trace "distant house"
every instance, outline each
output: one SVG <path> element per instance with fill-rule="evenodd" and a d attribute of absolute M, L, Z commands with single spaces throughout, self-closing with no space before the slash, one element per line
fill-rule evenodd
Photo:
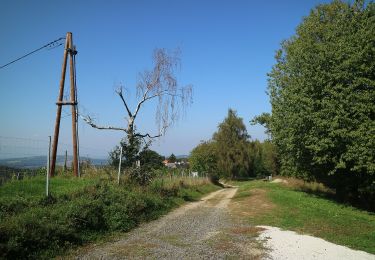
<path fill-rule="evenodd" d="M 181 161 L 175 162 L 173 163 L 168 161 L 170 160 L 167 159 L 163 161 L 163 163 L 166 167 L 171 169 L 180 168 L 187 168 L 189 167 L 189 163 L 185 161 Z"/>
<path fill-rule="evenodd" d="M 166 158 L 162 163 L 166 166 L 169 162 L 168 158 L 167 160 Z"/>
<path fill-rule="evenodd" d="M 176 163 L 167 163 L 164 165 L 168 168 L 173 169 L 177 168 L 177 167 Z"/>

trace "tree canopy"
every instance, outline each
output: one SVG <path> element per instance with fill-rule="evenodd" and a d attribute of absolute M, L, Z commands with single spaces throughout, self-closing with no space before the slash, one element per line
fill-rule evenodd
<path fill-rule="evenodd" d="M 169 157 L 168 160 L 170 163 L 175 163 L 177 160 L 176 156 L 172 153 Z"/>
<path fill-rule="evenodd" d="M 375 137 L 375 91 L 375 4 L 356 0 L 352 5 L 341 1 L 334 1 L 329 4 L 322 4 L 313 9 L 298 27 L 295 35 L 281 44 L 281 49 L 276 52 L 276 63 L 269 74 L 269 94 L 272 107 L 272 114 L 264 114 L 254 119 L 267 127 L 280 153 L 281 167 L 281 174 L 324 181 L 336 189 L 338 194 L 353 200 L 361 200 L 366 192 L 367 204 L 373 202 L 375 191 Z"/>
<path fill-rule="evenodd" d="M 213 135 L 213 140 L 217 143 L 217 148 L 218 164 L 219 168 L 223 173 L 227 177 L 234 178 L 242 175 L 247 176 L 250 168 L 249 161 L 249 154 L 247 149 L 249 136 L 248 134 L 242 118 L 238 117 L 236 111 L 229 109 L 227 116 L 222 123 L 220 123 L 218 127 L 218 131 Z"/>
<path fill-rule="evenodd" d="M 218 164 L 217 147 L 216 143 L 215 143 L 211 141 L 207 142 L 203 142 L 201 143 L 193 149 L 190 155 L 189 160 L 190 166 L 193 171 L 197 171 L 200 173 L 207 174 L 210 176 L 218 176 Z"/>

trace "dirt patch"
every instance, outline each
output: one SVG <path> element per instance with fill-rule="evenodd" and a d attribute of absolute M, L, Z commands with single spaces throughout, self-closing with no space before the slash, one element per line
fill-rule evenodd
<path fill-rule="evenodd" d="M 263 189 L 252 189 L 249 196 L 245 197 L 241 197 L 231 203 L 229 206 L 233 214 L 242 217 L 254 217 L 259 215 L 264 214 L 270 211 L 277 206 L 271 202 L 267 197 L 266 193 L 267 191 Z"/>
<path fill-rule="evenodd" d="M 288 183 L 288 181 L 283 179 L 277 178 L 273 180 L 272 183 Z"/>

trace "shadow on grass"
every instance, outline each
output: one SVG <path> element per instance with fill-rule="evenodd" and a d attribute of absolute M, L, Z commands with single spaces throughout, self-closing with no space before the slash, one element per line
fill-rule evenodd
<path fill-rule="evenodd" d="M 375 211 L 374 207 L 370 205 L 364 203 L 358 200 L 351 199 L 344 199 L 337 195 L 335 190 L 326 186 L 322 183 L 314 182 L 309 182 L 297 179 L 291 178 L 281 178 L 287 182 L 282 182 L 282 184 L 295 190 L 303 192 L 317 197 L 326 199 L 336 203 L 344 206 L 348 206 L 374 213 Z"/>

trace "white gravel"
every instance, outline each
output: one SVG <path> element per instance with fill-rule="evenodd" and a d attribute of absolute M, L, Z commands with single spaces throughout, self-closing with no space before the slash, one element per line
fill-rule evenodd
<path fill-rule="evenodd" d="M 264 259 L 299 259 L 317 259 L 322 260 L 326 259 L 333 260 L 335 259 L 340 260 L 350 259 L 357 260 L 375 260 L 375 255 L 370 254 L 362 251 L 353 250 L 349 248 L 331 243 L 319 238 L 314 237 L 307 235 L 301 235 L 291 231 L 283 231 L 276 227 L 264 226 L 258 226 L 265 229 L 260 235 L 258 239 L 264 242 L 264 246 L 269 250 L 268 254 Z"/>

